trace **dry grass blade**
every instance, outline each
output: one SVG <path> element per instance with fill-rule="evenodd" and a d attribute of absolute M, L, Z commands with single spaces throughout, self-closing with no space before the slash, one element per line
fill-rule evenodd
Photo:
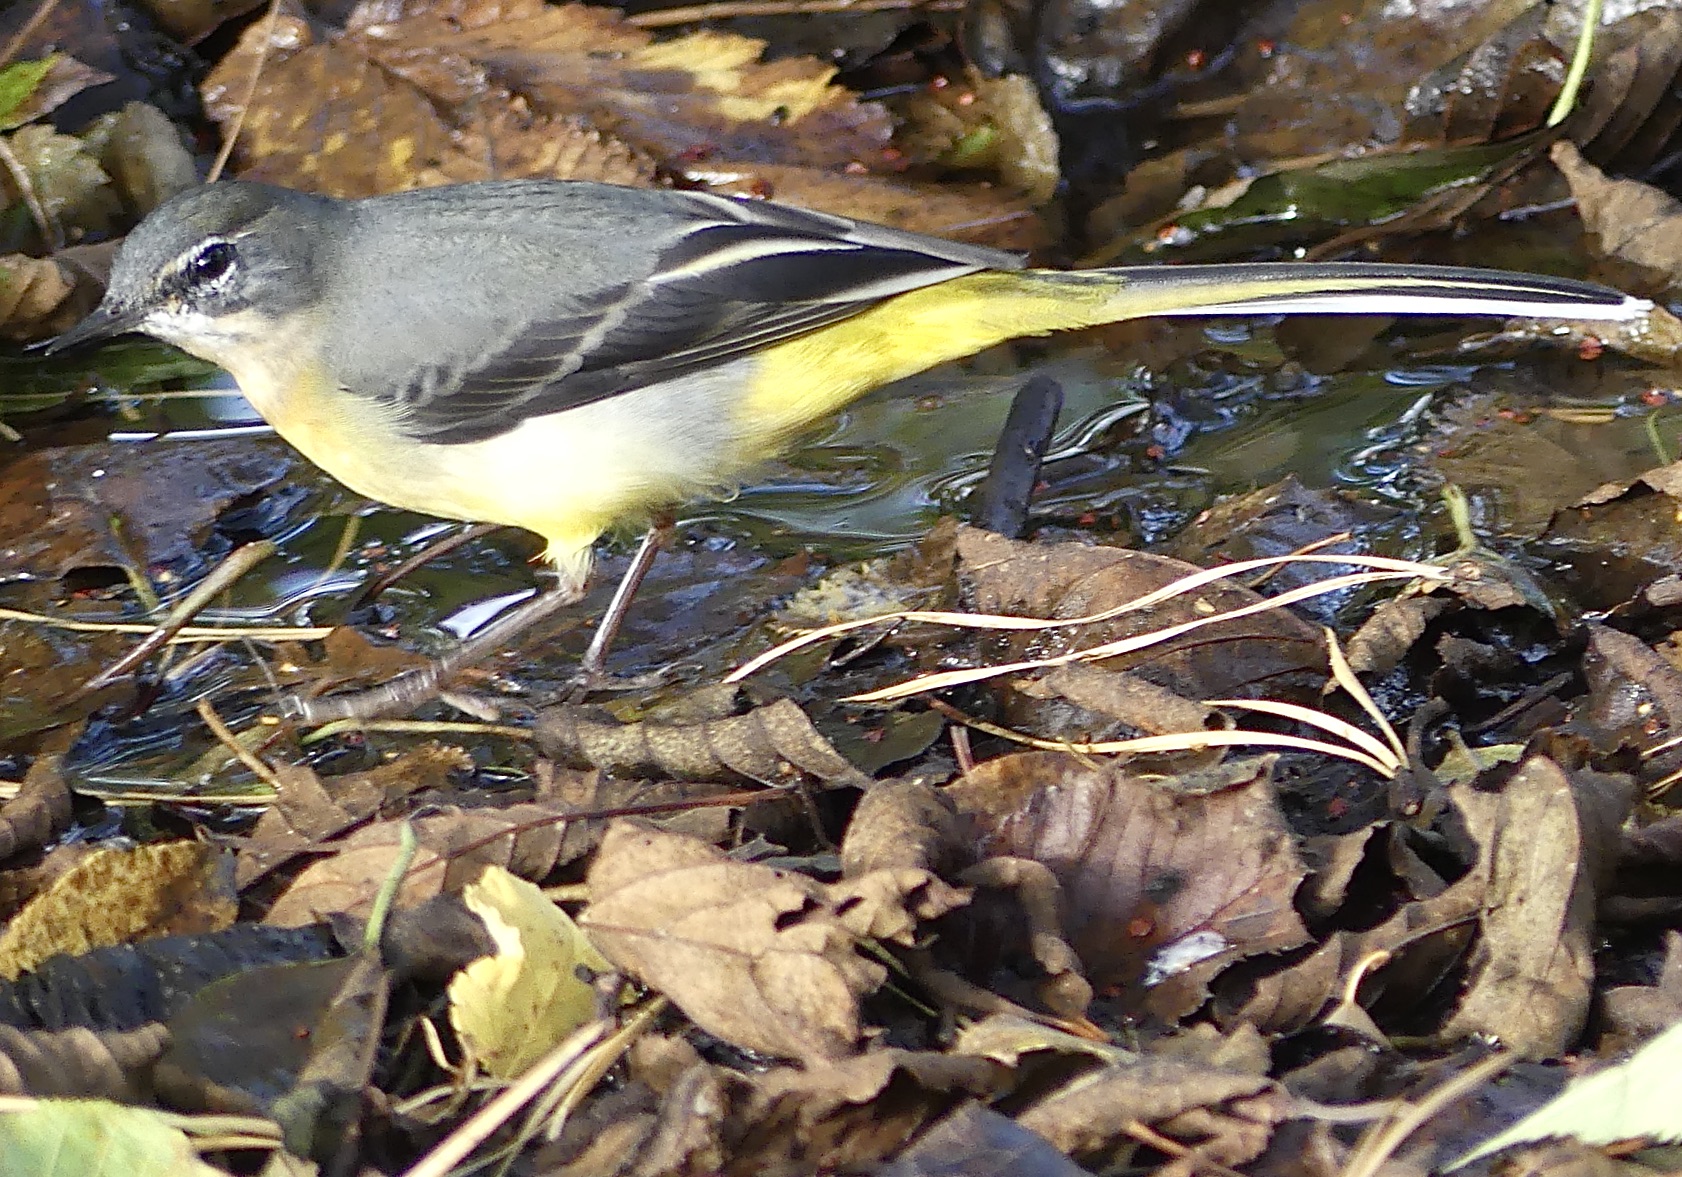
<path fill-rule="evenodd" d="M 1385 737 L 1398 762 L 1398 767 L 1407 761 L 1407 752 L 1403 741 L 1353 671 L 1333 631 L 1329 627 L 1324 629 L 1329 663 L 1334 681 L 1362 707 Z"/>
<path fill-rule="evenodd" d="M 997 677 L 1085 661 L 1096 661 L 1142 650 L 1210 626 L 1280 609 L 1307 599 L 1387 580 L 1417 577 L 1412 573 L 1374 571 L 1329 578 L 1260 602 L 1104 644 L 1046 658 L 931 674 L 878 690 L 847 697 L 842 701 L 860 703 L 888 703 L 929 691 L 984 681 Z"/>
<path fill-rule="evenodd" d="M 374 732 L 420 734 L 468 734 L 496 736 L 520 740 L 532 740 L 536 736 L 531 729 L 511 725 L 458 721 L 403 720 L 399 719 L 377 720 L 346 719 L 328 723 L 299 738 L 299 745 L 306 747 L 348 732 Z"/>
<path fill-rule="evenodd" d="M 624 1056 L 631 1046 L 669 1007 L 669 1000 L 657 995 L 644 1003 L 618 1030 L 595 1046 L 569 1075 L 569 1083 L 555 1086 L 551 1095 L 533 1113 L 531 1124 L 545 1124 L 544 1137 L 552 1141 L 558 1138 L 568 1118 L 582 1103 L 584 1099 Z"/>
<path fill-rule="evenodd" d="M 1433 1089 L 1418 1101 L 1404 1104 L 1387 1119 L 1364 1134 L 1340 1177 L 1375 1177 L 1408 1136 L 1440 1110 L 1496 1077 L 1515 1061 L 1516 1056 L 1509 1052 L 1498 1052 L 1472 1066 Z"/>
<path fill-rule="evenodd" d="M 1385 776 L 1393 776 L 1406 760 L 1382 741 L 1349 723 L 1327 713 L 1295 704 L 1269 700 L 1219 699 L 1206 701 L 1208 706 L 1234 708 L 1273 715 L 1318 728 L 1340 738 L 1370 754 L 1374 760 L 1389 766 Z"/>
<path fill-rule="evenodd" d="M 280 789 L 279 779 L 274 769 L 241 743 L 238 738 L 215 711 L 208 698 L 200 698 L 196 707 L 198 713 L 217 740 L 221 743 L 251 772 L 279 793 Z"/>
<path fill-rule="evenodd" d="M 1040 631 L 1101 623 L 1195 591 L 1213 583 L 1238 578 L 1263 569 L 1275 569 L 1292 563 L 1312 563 L 1367 568 L 1377 579 L 1410 578 L 1442 581 L 1450 575 L 1439 567 L 1398 559 L 1365 555 L 1330 555 L 1294 553 L 1231 563 L 1183 577 L 1145 595 L 1107 610 L 1075 618 L 1052 619 L 945 611 L 900 611 L 838 623 L 803 633 L 749 660 L 725 678 L 726 683 L 740 681 L 787 655 L 812 644 L 874 626 L 915 622 L 981 630 Z"/>
<path fill-rule="evenodd" d="M 590 1050 L 609 1029 L 605 1023 L 597 1022 L 583 1026 L 536 1064 L 523 1076 L 488 1103 L 404 1173 L 403 1177 L 448 1177 L 480 1145 L 545 1088 L 588 1059 Z"/>
<path fill-rule="evenodd" d="M 80 690 L 84 695 L 110 684 L 164 646 L 216 597 L 229 588 L 254 567 L 279 550 L 273 541 L 263 540 L 244 545 L 233 552 L 183 598 L 166 619 L 129 653 L 88 680 Z"/>
<path fill-rule="evenodd" d="M 1113 741 L 1075 742 L 1042 739 L 972 717 L 943 704 L 935 708 L 950 718 L 976 730 L 1036 749 L 1093 755 L 1106 754 L 1153 754 L 1199 751 L 1214 747 L 1267 747 L 1320 753 L 1359 764 L 1388 779 L 1395 775 L 1395 769 L 1385 760 L 1377 759 L 1356 748 L 1292 735 L 1235 730 L 1171 733 Z"/>
<path fill-rule="evenodd" d="M 166 644 L 210 643 L 245 639 L 268 641 L 308 641 L 325 639 L 334 627 L 187 625 L 174 634 Z M 128 622 L 74 620 L 10 608 L 0 608 L 0 621 L 18 621 L 71 632 L 150 635 L 158 629 L 155 624 Z"/>

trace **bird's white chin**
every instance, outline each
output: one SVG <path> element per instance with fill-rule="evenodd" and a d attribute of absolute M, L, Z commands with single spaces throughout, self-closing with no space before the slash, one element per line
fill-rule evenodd
<path fill-rule="evenodd" d="M 252 342 L 255 326 L 247 312 L 217 316 L 181 309 L 154 310 L 141 321 L 137 330 L 205 360 L 226 367 L 226 360 L 240 347 Z"/>

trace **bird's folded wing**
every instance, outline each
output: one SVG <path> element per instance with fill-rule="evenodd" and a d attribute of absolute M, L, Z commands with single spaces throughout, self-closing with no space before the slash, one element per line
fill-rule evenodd
<path fill-rule="evenodd" d="M 548 306 L 510 308 L 514 320 L 491 351 L 420 365 L 402 386 L 386 390 L 383 397 L 398 406 L 403 429 L 419 439 L 446 444 L 479 440 L 514 429 L 522 422 L 705 369 L 860 312 L 886 298 L 983 269 L 1017 268 L 1022 263 L 1013 255 L 783 207 L 698 195 L 662 193 L 661 213 L 681 212 L 652 226 L 667 231 L 647 249 L 622 251 L 632 271 L 595 285 L 589 297 L 552 301 Z M 640 226 L 630 221 L 619 228 L 635 234 Z"/>

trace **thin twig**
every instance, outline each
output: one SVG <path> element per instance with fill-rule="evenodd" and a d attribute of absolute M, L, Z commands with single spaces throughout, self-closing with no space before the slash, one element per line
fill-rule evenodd
<path fill-rule="evenodd" d="M 206 696 L 199 700 L 196 707 L 198 713 L 217 740 L 226 746 L 239 761 L 278 793 L 281 787 L 276 771 L 239 742 L 238 738 L 215 711 L 209 700 Z"/>
<path fill-rule="evenodd" d="M 531 729 L 508 725 L 454 721 L 400 720 L 361 720 L 354 718 L 330 722 L 299 738 L 300 746 L 309 746 L 347 731 L 362 733 L 373 732 L 435 734 L 472 734 L 497 736 L 521 740 L 535 740 L 535 734 Z"/>
<path fill-rule="evenodd" d="M 1141 1121 L 1135 1119 L 1127 1122 L 1123 1127 L 1123 1132 L 1139 1142 L 1175 1158 L 1186 1162 L 1191 1172 L 1195 1173 L 1201 1168 L 1226 1177 L 1245 1177 L 1240 1172 L 1224 1165 L 1202 1154 L 1201 1149 L 1190 1147 L 1163 1135 Z"/>
<path fill-rule="evenodd" d="M 1363 1135 L 1342 1173 L 1342 1177 L 1374 1177 L 1405 1140 L 1431 1116 L 1494 1078 L 1509 1067 L 1517 1058 L 1513 1053 L 1502 1051 L 1489 1056 L 1434 1088 L 1416 1102 L 1410 1102 L 1397 1110 L 1385 1121 L 1376 1125 Z"/>
<path fill-rule="evenodd" d="M 55 252 L 64 246 L 62 230 L 39 199 L 33 180 L 27 169 L 4 138 L 0 136 L 0 161 L 9 173 L 33 219 L 44 246 L 50 252 Z"/>
<path fill-rule="evenodd" d="M 50 15 L 58 3 L 58 0 L 43 0 L 36 10 L 0 51 L 0 68 L 9 64 L 25 42 L 31 37 Z"/>
<path fill-rule="evenodd" d="M 256 31 L 259 42 L 244 94 L 236 109 L 231 126 L 225 131 L 222 145 L 206 177 L 207 184 L 218 180 L 229 160 L 255 95 L 261 74 L 272 47 L 274 35 L 277 27 L 281 0 L 271 0 L 269 9 Z"/>
<path fill-rule="evenodd" d="M 241 546 L 231 553 L 180 601 L 165 620 L 127 654 L 86 682 L 75 695 L 79 698 L 111 684 L 171 641 L 194 617 L 253 568 L 279 550 L 274 541 L 262 540 Z"/>
<path fill-rule="evenodd" d="M 464 527 L 427 546 L 375 580 L 358 594 L 351 606 L 352 613 L 371 604 L 375 599 L 394 584 L 425 564 L 446 554 L 467 543 L 499 530 L 502 525 L 481 523 Z"/>

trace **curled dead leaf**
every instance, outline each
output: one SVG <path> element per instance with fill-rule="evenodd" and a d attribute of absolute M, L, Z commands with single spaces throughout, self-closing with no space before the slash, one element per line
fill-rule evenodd
<path fill-rule="evenodd" d="M 908 944 L 918 923 L 961 905 L 967 896 L 921 870 L 877 871 L 832 887 L 791 872 L 735 861 L 707 843 L 618 821 L 609 827 L 588 877 L 592 901 L 579 919 L 601 951 L 619 967 L 667 996 L 703 1029 L 746 1049 L 813 1062 L 852 1054 L 863 1035 L 858 1002 L 886 979 L 886 969 L 857 951 L 865 938 L 889 938 Z"/>
<path fill-rule="evenodd" d="M 816 730 L 796 702 L 781 699 L 743 714 L 683 722 L 644 721 L 625 725 L 605 718 L 597 709 L 565 705 L 545 710 L 537 720 L 536 737 L 540 747 L 556 760 L 628 776 L 666 776 L 695 781 L 751 781 L 767 785 L 792 783 L 805 774 L 827 784 L 863 786 L 868 780 L 832 747 Z"/>

